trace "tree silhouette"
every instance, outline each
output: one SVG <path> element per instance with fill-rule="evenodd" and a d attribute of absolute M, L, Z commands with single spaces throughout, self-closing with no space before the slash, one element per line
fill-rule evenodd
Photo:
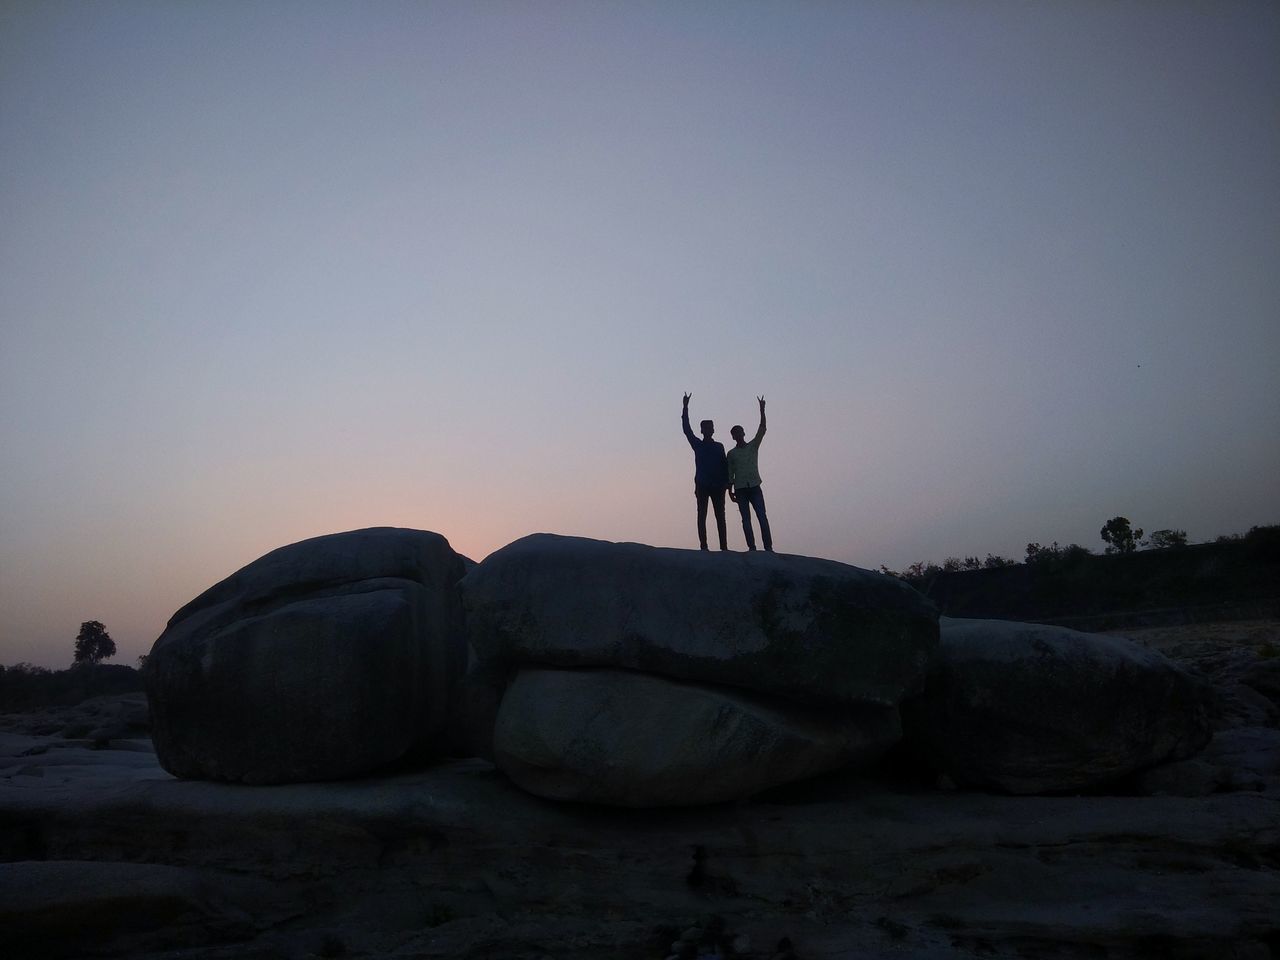
<path fill-rule="evenodd" d="M 74 663 L 95 663 L 115 655 L 117 646 L 107 632 L 103 623 L 96 621 L 82 622 L 79 634 L 75 639 L 74 656 Z"/>
<path fill-rule="evenodd" d="M 1154 549 L 1166 549 L 1186 546 L 1188 541 L 1186 531 L 1178 529 L 1163 529 L 1152 532 L 1147 544 Z"/>
<path fill-rule="evenodd" d="M 1104 552 L 1108 554 L 1117 553 L 1126 554 L 1135 551 L 1144 531 L 1140 528 L 1132 529 L 1129 520 L 1122 516 L 1117 516 L 1106 522 L 1100 531 L 1101 539 L 1107 544 Z"/>

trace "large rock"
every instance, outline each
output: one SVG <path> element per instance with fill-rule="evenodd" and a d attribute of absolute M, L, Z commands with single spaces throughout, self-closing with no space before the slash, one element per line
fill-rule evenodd
<path fill-rule="evenodd" d="M 456 585 L 464 566 L 442 535 L 416 530 L 373 528 L 315 538 L 274 550 L 206 591 L 176 613 L 150 653 L 145 672 L 156 750 L 165 769 L 178 776 L 261 783 L 331 779 L 364 773 L 414 751 L 441 752 L 452 696 L 466 663 L 465 633 Z"/>
<path fill-rule="evenodd" d="M 1185 758 L 1199 751 L 1211 737 L 1208 687 L 1164 656 L 1120 637 L 1083 633 L 1060 627 L 1003 621 L 941 618 L 941 656 L 931 673 L 925 694 L 902 705 L 906 741 L 957 783 L 1021 794 L 1073 791 L 1101 785 L 1163 760 Z"/>
<path fill-rule="evenodd" d="M 880 574 L 826 560 L 766 553 L 713 553 L 537 534 L 518 540 L 483 560 L 462 582 L 470 639 L 481 661 L 492 664 L 627 668 L 670 678 L 728 685 L 810 703 L 892 705 L 920 689 L 937 644 L 936 614 L 931 604 L 904 583 Z"/>
<path fill-rule="evenodd" d="M 494 735 L 494 757 L 497 764 L 520 787 L 543 797 L 634 807 L 694 805 L 744 798 L 767 788 L 877 758 L 900 737 L 899 717 L 895 708 L 871 707 L 823 716 L 728 689 L 678 682 L 633 672 L 604 669 L 573 670 L 522 668 L 502 699 Z"/>

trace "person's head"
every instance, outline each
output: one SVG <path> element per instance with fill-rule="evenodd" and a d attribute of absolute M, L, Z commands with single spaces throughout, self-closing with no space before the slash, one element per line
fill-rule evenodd
<path fill-rule="evenodd" d="M 714 422 L 711 420 L 704 420 L 700 422 L 700 427 L 703 437 L 706 439 L 711 439 L 714 432 Z"/>
<path fill-rule="evenodd" d="M 736 425 L 731 428 L 731 435 L 736 442 L 740 444 L 745 443 L 745 433 L 744 428 L 740 425 Z"/>

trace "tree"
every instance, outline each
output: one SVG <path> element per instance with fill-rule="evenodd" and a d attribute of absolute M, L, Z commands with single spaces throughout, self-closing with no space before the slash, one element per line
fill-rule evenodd
<path fill-rule="evenodd" d="M 926 563 L 921 561 L 909 565 L 903 572 L 903 578 L 911 582 L 924 580 L 935 577 L 943 571 L 938 565 L 931 562 Z"/>
<path fill-rule="evenodd" d="M 74 663 L 95 663 L 115 655 L 117 646 L 107 632 L 103 623 L 96 621 L 88 621 L 82 623 L 79 633 L 75 641 L 74 656 Z"/>
<path fill-rule="evenodd" d="M 1142 528 L 1132 529 L 1129 520 L 1122 516 L 1117 516 L 1106 522 L 1100 531 L 1101 538 L 1107 545 L 1104 552 L 1108 554 L 1118 553 L 1125 554 L 1134 552 L 1143 533 Z"/>
<path fill-rule="evenodd" d="M 1060 553 L 1063 560 L 1066 564 L 1071 565 L 1077 564 L 1085 558 L 1092 555 L 1089 549 L 1079 544 L 1071 543 L 1061 549 Z"/>
<path fill-rule="evenodd" d="M 1186 546 L 1188 541 L 1185 530 L 1171 529 L 1161 529 L 1153 532 L 1146 544 L 1154 549 L 1165 549 Z"/>
<path fill-rule="evenodd" d="M 1060 549 L 1056 540 L 1049 546 L 1043 546 L 1037 542 L 1029 542 L 1025 549 L 1025 563 L 1029 565 L 1045 564 L 1058 556 Z"/>
<path fill-rule="evenodd" d="M 1037 542 L 1027 543 L 1025 564 L 1042 571 L 1059 572 L 1068 570 L 1079 565 L 1091 553 L 1088 549 L 1078 544 L 1059 545 L 1057 541 L 1048 546 L 1043 546 Z"/>

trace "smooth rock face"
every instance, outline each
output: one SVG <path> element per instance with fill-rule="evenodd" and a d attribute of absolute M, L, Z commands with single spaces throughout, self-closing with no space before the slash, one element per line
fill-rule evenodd
<path fill-rule="evenodd" d="M 470 639 L 481 661 L 513 665 L 533 664 L 564 667 L 618 667 L 676 679 L 727 685 L 809 703 L 894 706 L 905 696 L 919 691 L 938 643 L 936 613 L 931 604 L 904 583 L 890 577 L 827 560 L 766 553 L 713 553 L 537 534 L 507 545 L 470 571 L 462 583 Z"/>
<path fill-rule="evenodd" d="M 372 528 L 316 538 L 277 549 L 224 580 L 178 611 L 153 647 L 145 672 L 156 750 L 164 769 L 178 776 L 265 784 L 337 778 L 364 773 L 413 751 L 440 752 L 453 692 L 465 666 L 465 636 L 456 585 L 464 565 L 442 536 L 424 531 Z"/>
<path fill-rule="evenodd" d="M 941 618 L 941 656 L 931 672 L 925 694 L 902 705 L 906 741 L 959 784 L 1025 794 L 1078 790 L 1100 785 L 1166 759 L 1185 759 L 1201 749 L 1211 736 L 1207 687 L 1161 654 L 1119 637 L 1083 633 L 1060 627 L 1004 621 Z"/>
<path fill-rule="evenodd" d="M 897 710 L 878 706 L 822 715 L 726 689 L 679 682 L 633 672 L 602 669 L 571 670 L 522 668 L 502 699 L 494 735 L 494 761 L 518 786 L 543 797 L 634 807 L 696 805 L 746 797 L 768 788 L 878 757 L 901 736 Z"/>

